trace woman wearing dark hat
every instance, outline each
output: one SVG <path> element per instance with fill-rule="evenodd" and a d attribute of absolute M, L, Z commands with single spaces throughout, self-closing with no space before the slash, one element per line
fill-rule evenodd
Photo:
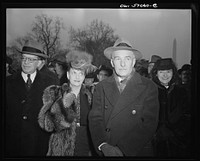
<path fill-rule="evenodd" d="M 190 136 L 189 138 L 188 132 L 190 131 L 189 126 L 190 120 L 189 122 L 186 112 L 187 107 L 188 109 L 188 99 L 186 95 L 186 91 L 182 88 L 177 85 L 178 78 L 178 74 L 177 69 L 174 63 L 171 58 L 164 58 L 166 59 L 161 59 L 156 62 L 152 70 L 152 80 L 157 84 L 159 92 L 159 101 L 160 105 L 159 118 L 159 122 L 156 134 L 153 143 L 154 143 L 155 153 L 157 157 L 181 157 L 186 156 L 190 153 L 189 146 L 189 142 Z"/>
<path fill-rule="evenodd" d="M 68 81 L 67 74 L 66 76 L 68 66 L 66 62 L 66 55 L 65 53 L 63 54 L 57 54 L 52 57 L 52 61 L 51 62 L 54 67 L 54 70 L 59 80 L 61 86 L 63 83 L 67 83 Z"/>
<path fill-rule="evenodd" d="M 78 51 L 72 51 L 67 54 L 66 59 L 69 66 L 67 73 L 67 76 L 69 80 L 69 83 L 66 83 L 61 86 L 51 86 L 46 89 L 43 96 L 43 102 L 44 104 L 40 112 L 38 121 L 40 126 L 49 132 L 52 132 L 51 137 L 49 141 L 49 148 L 47 156 L 87 156 L 91 155 L 91 143 L 88 128 L 88 119 L 87 119 L 90 108 L 92 96 L 90 92 L 83 84 L 86 74 L 92 72 L 96 68 L 91 64 L 92 60 L 92 56 L 86 52 Z"/>

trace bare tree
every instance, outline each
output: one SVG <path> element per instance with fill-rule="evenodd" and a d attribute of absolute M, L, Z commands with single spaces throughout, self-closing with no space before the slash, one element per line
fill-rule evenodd
<path fill-rule="evenodd" d="M 56 53 L 56 52 L 60 47 L 60 34 L 62 27 L 63 29 L 63 24 L 60 18 L 58 17 L 54 18 L 49 16 L 45 14 L 42 14 L 35 17 L 36 21 L 33 23 L 32 34 L 31 34 L 33 38 L 42 43 L 43 43 L 44 47 L 44 49 L 46 52 L 50 57 Z"/>
<path fill-rule="evenodd" d="M 10 46 L 6 48 L 6 53 L 14 60 L 12 65 L 15 70 L 17 70 L 20 68 L 21 54 L 16 50 L 21 50 L 26 41 L 29 40 L 33 39 L 34 40 L 42 43 L 47 54 L 48 55 L 51 57 L 56 53 L 59 53 L 61 49 L 60 33 L 62 28 L 64 28 L 64 24 L 62 22 L 60 18 L 56 17 L 57 18 L 50 17 L 45 14 L 40 14 L 42 15 L 38 15 L 35 17 L 35 21 L 33 22 L 33 26 L 30 32 L 29 32 L 24 36 L 23 37 L 19 37 L 12 42 Z"/>
<path fill-rule="evenodd" d="M 17 49 L 21 50 L 27 40 L 31 40 L 34 39 L 30 33 L 28 33 L 23 37 L 19 37 L 14 40 L 11 46 Z"/>
<path fill-rule="evenodd" d="M 103 64 L 109 66 L 110 66 L 110 62 L 106 59 L 103 53 L 104 49 L 110 46 L 112 46 L 118 37 L 119 36 L 114 35 L 114 30 L 107 24 L 101 21 L 99 21 L 96 19 L 97 20 L 93 20 L 90 25 L 88 25 L 83 29 L 79 29 L 75 30 L 75 29 L 71 27 L 69 32 L 70 38 L 70 43 L 74 48 L 84 50 L 93 55 L 93 62 L 97 67 Z"/>

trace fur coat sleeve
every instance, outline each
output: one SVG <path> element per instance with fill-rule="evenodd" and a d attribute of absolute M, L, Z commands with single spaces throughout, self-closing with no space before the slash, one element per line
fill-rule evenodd
<path fill-rule="evenodd" d="M 75 95 L 69 92 L 71 91 L 68 85 L 66 83 L 61 86 L 53 85 L 52 85 L 48 87 L 44 90 L 43 97 L 43 106 L 40 111 L 38 117 L 38 122 L 41 128 L 49 132 L 58 131 L 60 131 L 64 129 L 70 128 L 73 122 L 76 117 L 76 113 L 74 107 L 74 105 Z"/>

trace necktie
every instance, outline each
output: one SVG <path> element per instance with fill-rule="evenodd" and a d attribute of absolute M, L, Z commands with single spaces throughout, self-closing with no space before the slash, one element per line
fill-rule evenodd
<path fill-rule="evenodd" d="M 26 83 L 27 89 L 28 90 L 30 90 L 32 82 L 30 78 L 30 74 L 27 75 L 28 78 Z"/>
<path fill-rule="evenodd" d="M 125 80 L 121 80 L 119 84 L 120 84 L 119 89 L 120 93 L 123 91 L 126 85 L 126 81 L 127 83 L 126 78 Z"/>

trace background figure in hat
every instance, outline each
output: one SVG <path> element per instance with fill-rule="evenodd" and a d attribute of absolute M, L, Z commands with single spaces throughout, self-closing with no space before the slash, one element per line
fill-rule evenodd
<path fill-rule="evenodd" d="M 57 54 L 54 56 L 52 58 L 51 62 L 54 67 L 54 70 L 59 80 L 59 84 L 61 85 L 68 82 L 67 73 L 68 66 L 66 62 L 66 53 L 62 54 Z"/>
<path fill-rule="evenodd" d="M 11 66 L 12 62 L 12 58 L 11 58 L 7 56 L 6 59 L 6 77 L 12 74 L 12 70 Z"/>
<path fill-rule="evenodd" d="M 190 104 L 189 102 L 190 105 L 191 103 L 191 94 L 192 96 L 191 89 L 191 75 L 192 77 L 191 65 L 189 64 L 184 64 L 181 68 L 180 70 L 179 68 L 179 74 L 180 78 L 179 85 L 180 86 L 186 89 Z M 191 112 L 189 108 L 188 110 Z"/>
<path fill-rule="evenodd" d="M 96 70 L 94 74 L 95 74 L 94 81 L 92 85 L 91 84 L 90 89 L 92 93 L 92 95 L 97 84 L 101 81 L 102 81 L 112 75 L 113 71 L 111 68 L 104 66 L 106 65 L 102 65 L 99 67 L 100 68 Z"/>
<path fill-rule="evenodd" d="M 97 152 L 101 156 L 152 156 L 153 153 L 150 141 L 155 131 L 157 126 L 159 106 L 158 97 L 158 91 L 156 85 L 150 80 L 142 76 L 134 70 L 136 59 L 141 59 L 142 55 L 138 50 L 134 49 L 130 43 L 126 40 L 118 39 L 115 43 L 113 47 L 110 47 L 104 50 L 104 55 L 110 60 L 114 70 L 114 72 L 112 76 L 98 83 L 96 86 L 93 97 L 93 103 L 92 108 L 89 114 L 89 125 L 93 143 Z"/>
<path fill-rule="evenodd" d="M 84 80 L 84 85 L 87 87 L 85 88 L 89 88 L 87 89 L 92 93 L 93 93 L 95 85 L 96 80 L 97 80 L 96 76 L 96 72 L 96 71 L 89 74 L 87 74 Z"/>
<path fill-rule="evenodd" d="M 151 77 L 152 79 L 151 72 L 153 68 L 153 67 L 157 61 L 161 59 L 161 57 L 157 55 L 152 55 L 151 58 L 150 62 L 148 64 L 148 76 L 151 80 Z"/>
<path fill-rule="evenodd" d="M 190 84 L 191 82 L 191 65 L 189 64 L 184 64 L 181 68 L 179 72 L 180 72 L 180 76 L 181 82 L 179 82 L 183 85 L 184 84 Z"/>
<path fill-rule="evenodd" d="M 56 74 L 54 73 L 56 72 L 52 72 L 47 66 L 47 59 L 43 57 L 42 56 L 40 60 L 39 58 L 38 69 L 39 71 L 43 73 L 55 80 L 55 82 L 58 82 L 55 84 L 59 84 L 60 82 L 60 81 Z"/>
<path fill-rule="evenodd" d="M 66 59 L 69 66 L 67 73 L 68 83 L 65 83 L 61 86 L 50 86 L 46 88 L 43 97 L 43 106 L 39 114 L 38 119 L 39 125 L 45 130 L 51 133 L 51 136 L 49 142 L 49 148 L 47 156 L 88 156 L 94 154 L 92 151 L 91 137 L 90 137 L 88 125 L 88 113 L 91 107 L 92 95 L 89 90 L 85 87 L 83 83 L 86 75 L 92 72 L 96 69 L 92 64 L 92 56 L 86 52 L 80 51 L 71 51 L 66 55 Z"/>
<path fill-rule="evenodd" d="M 27 41 L 23 47 L 21 53 L 21 70 L 6 78 L 6 115 L 5 119 L 6 133 L 6 142 L 5 140 L 6 148 L 5 152 L 7 157 L 22 157 L 45 156 L 49 147 L 48 146 L 49 134 L 40 128 L 37 121 L 37 117 L 40 110 L 42 106 L 42 100 L 43 90 L 48 86 L 56 83 L 53 79 L 42 73 L 37 70 L 38 64 L 40 59 L 48 57 L 43 52 L 41 44 L 33 41 Z"/>
<path fill-rule="evenodd" d="M 99 82 L 109 77 L 113 74 L 113 70 L 111 68 L 104 66 L 106 65 L 101 65 L 99 69 L 97 71 L 97 77 Z"/>
<path fill-rule="evenodd" d="M 177 83 L 178 79 L 178 75 L 176 66 L 171 58 L 164 58 L 166 59 L 161 59 L 156 62 L 152 70 L 152 80 L 157 84 L 159 93 L 159 101 L 160 105 L 159 118 L 159 122 L 155 137 L 153 141 L 154 146 L 155 150 L 155 155 L 158 157 L 174 157 L 178 158 L 181 157 L 190 156 L 191 149 L 190 144 L 190 116 L 187 109 L 191 106 L 188 103 L 188 98 L 185 89 L 180 87 Z"/>

